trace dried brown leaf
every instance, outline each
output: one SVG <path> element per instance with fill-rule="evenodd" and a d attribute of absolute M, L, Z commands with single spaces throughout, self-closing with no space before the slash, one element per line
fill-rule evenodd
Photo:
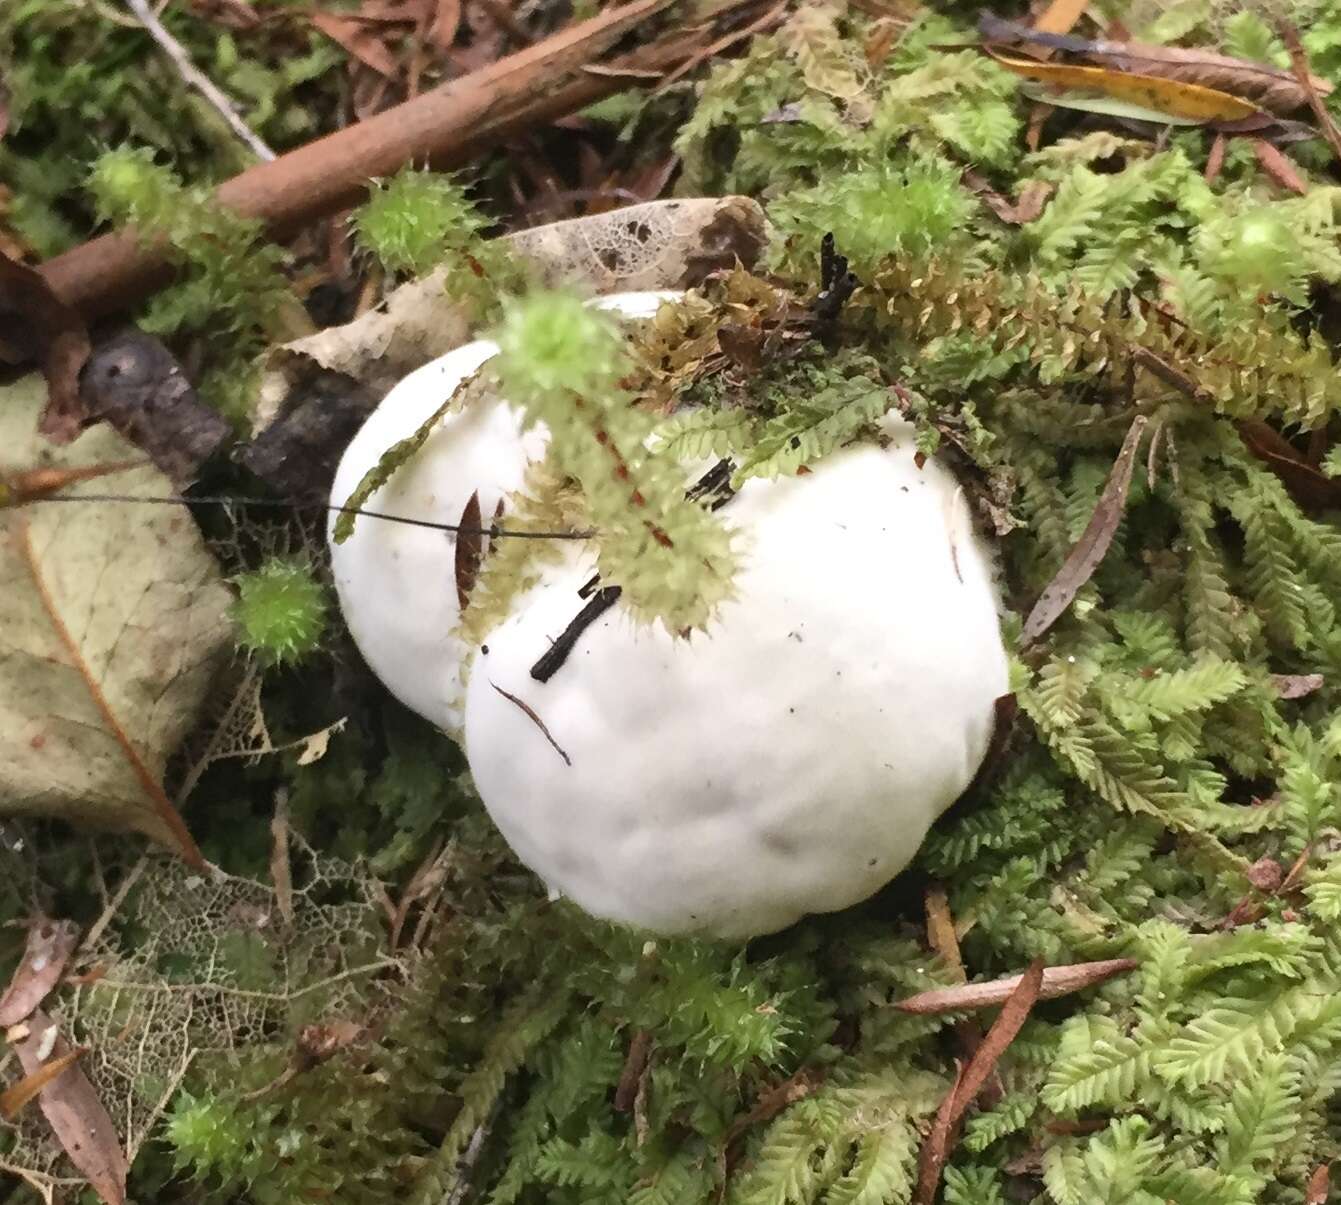
<path fill-rule="evenodd" d="M 381 38 L 369 28 L 367 23 L 351 15 L 317 11 L 310 14 L 309 18 L 314 27 L 341 46 L 351 56 L 387 80 L 395 80 L 399 73 L 399 64 Z"/>
<path fill-rule="evenodd" d="M 109 422 L 123 437 L 146 452 L 156 465 L 180 488 L 196 480 L 202 465 L 234 438 L 231 425 L 218 411 L 200 399 L 177 360 L 161 341 L 136 329 L 116 334 L 95 348 L 82 374 L 82 393 L 90 420 Z"/>
<path fill-rule="evenodd" d="M 613 1107 L 622 1112 L 629 1112 L 634 1106 L 645 1068 L 647 1067 L 652 1047 L 652 1034 L 648 1029 L 638 1029 L 631 1037 L 625 1063 L 616 1088 Z"/>
<path fill-rule="evenodd" d="M 1042 213 L 1047 201 L 1054 191 L 1055 185 L 1045 181 L 1030 181 L 1024 188 L 1015 202 L 990 187 L 985 179 L 970 169 L 964 173 L 964 184 L 981 197 L 983 202 L 1001 221 L 1014 225 L 1026 224 L 1037 219 Z"/>
<path fill-rule="evenodd" d="M 1263 138 L 1254 138 L 1252 142 L 1255 155 L 1263 170 L 1275 181 L 1283 187 L 1300 195 L 1307 195 L 1308 189 L 1293 162 L 1275 146 Z"/>
<path fill-rule="evenodd" d="M 1285 115 L 1308 105 L 1308 94 L 1292 72 L 1208 51 L 1137 43 L 1092 42 L 1086 56 L 1121 69 L 1215 89 L 1251 101 L 1270 112 Z M 1332 85 L 1314 76 L 1313 85 L 1320 95 L 1330 94 Z"/>
<path fill-rule="evenodd" d="M 1209 183 L 1214 183 L 1222 170 L 1227 149 L 1227 138 L 1223 132 L 1217 132 L 1214 136 L 1204 171 L 1204 178 Z"/>
<path fill-rule="evenodd" d="M 430 32 L 431 39 L 438 49 L 445 51 L 450 50 L 455 42 L 460 26 L 462 14 L 462 0 L 438 0 L 435 16 Z"/>
<path fill-rule="evenodd" d="M 1324 676 L 1319 673 L 1292 675 L 1271 674 L 1270 680 L 1280 699 L 1289 700 L 1303 698 L 1321 689 L 1325 681 Z"/>
<path fill-rule="evenodd" d="M 1330 1162 L 1325 1162 L 1317 1167 L 1310 1176 L 1306 1188 L 1305 1205 L 1325 1205 L 1330 1193 Z"/>
<path fill-rule="evenodd" d="M 1237 425 L 1240 436 L 1250 451 L 1279 477 L 1296 502 L 1305 510 L 1325 510 L 1341 506 L 1341 479 L 1329 478 L 1313 465 L 1276 430 L 1261 420 L 1241 420 Z"/>
<path fill-rule="evenodd" d="M 87 329 L 81 316 L 59 298 L 38 272 L 0 253 L 0 358 L 18 362 L 28 358 L 40 363 L 48 384 L 48 400 L 38 422 L 40 432 L 56 443 L 67 443 L 77 437 L 87 417 L 79 392 L 79 374 L 91 350 Z"/>
<path fill-rule="evenodd" d="M 1024 976 L 1017 975 L 996 980 L 922 992 L 895 1003 L 895 1007 L 904 1012 L 916 1014 L 934 1014 L 967 1011 L 1003 1004 L 1019 986 Z M 1048 968 L 1044 971 L 1039 991 L 1039 999 L 1052 999 L 1099 984 L 1115 976 L 1137 968 L 1137 961 L 1130 959 L 1112 959 Z"/>
<path fill-rule="evenodd" d="M 459 519 L 460 530 L 455 538 L 454 577 L 460 610 L 464 613 L 466 609 L 477 578 L 483 555 L 483 540 L 481 514 L 478 491 L 474 491 L 468 500 Z"/>
<path fill-rule="evenodd" d="M 61 1073 L 40 1089 L 38 1104 L 69 1159 L 107 1205 L 124 1205 L 127 1161 L 112 1120 L 89 1080 L 76 1062 L 69 1062 Z M 63 1060 L 73 1053 L 69 1044 L 58 1034 L 50 1034 L 56 1027 L 55 1021 L 40 1010 L 32 1015 L 27 1036 L 13 1045 L 26 1075 L 35 1076 L 47 1065 L 41 1053 L 47 1050 L 52 1061 Z"/>
<path fill-rule="evenodd" d="M 1137 450 L 1149 419 L 1139 414 L 1132 422 L 1089 523 L 1059 571 L 1043 592 L 1026 619 L 1021 636 L 1023 643 L 1028 644 L 1042 636 L 1065 612 L 1079 591 L 1090 579 L 1101 563 L 1121 522 L 1132 478 Z"/>
<path fill-rule="evenodd" d="M 38 1007 L 58 982 L 75 947 L 77 929 L 73 924 L 39 916 L 30 925 L 24 955 L 0 1001 L 0 1026 L 6 1029 L 24 1020 Z"/>

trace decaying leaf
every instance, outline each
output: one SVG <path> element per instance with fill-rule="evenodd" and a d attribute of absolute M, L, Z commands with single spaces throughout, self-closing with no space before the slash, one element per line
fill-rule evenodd
<path fill-rule="evenodd" d="M 509 249 L 535 269 L 542 284 L 566 284 L 596 293 L 689 287 L 702 281 L 706 272 L 740 262 L 751 268 L 765 247 L 768 227 L 762 209 L 753 199 L 739 197 L 663 200 L 519 231 L 504 240 Z M 412 370 L 466 342 L 472 334 L 467 311 L 448 293 L 448 267 L 397 288 L 382 305 L 345 326 L 330 328 L 271 350 L 261 387 L 255 427 L 265 431 L 322 370 L 360 384 L 375 401 Z"/>
<path fill-rule="evenodd" d="M 386 45 L 373 29 L 353 15 L 316 11 L 309 17 L 314 27 L 341 46 L 347 53 L 385 78 L 394 79 L 399 75 L 399 65 Z"/>
<path fill-rule="evenodd" d="M 27 1035 L 13 1045 L 26 1075 L 38 1076 L 49 1061 L 68 1061 L 64 1069 L 41 1089 L 37 1103 L 70 1160 L 107 1205 L 123 1205 L 128 1171 L 127 1161 L 111 1117 L 78 1063 L 70 1058 L 72 1047 L 56 1032 L 56 1022 L 40 1010 L 32 1015 Z"/>
<path fill-rule="evenodd" d="M 1297 451 L 1288 440 L 1268 424 L 1259 420 L 1242 420 L 1236 425 L 1241 438 L 1250 451 L 1267 465 L 1282 481 L 1296 502 L 1305 510 L 1323 510 L 1341 506 L 1341 479 L 1329 478 Z"/>
<path fill-rule="evenodd" d="M 65 443 L 76 437 L 86 418 L 79 392 L 79 374 L 91 350 L 87 329 L 78 313 L 59 299 L 39 273 L 0 254 L 0 359 L 17 363 L 29 358 L 40 363 L 49 387 L 48 400 L 40 419 L 41 432 L 55 442 Z"/>
<path fill-rule="evenodd" d="M 1031 45 L 1046 51 L 1063 51 L 1100 65 L 1207 87 L 1250 101 L 1271 112 L 1285 115 L 1309 105 L 1308 90 L 1293 72 L 1207 50 L 1110 39 L 1092 40 L 1071 35 L 1059 22 L 1049 24 L 1047 12 L 1032 27 L 985 13 L 979 19 L 979 29 L 986 41 L 1006 45 Z M 1333 89 L 1332 83 L 1311 75 L 1310 86 L 1318 96 L 1328 96 Z M 1072 0 L 1060 0 L 1051 7 L 1060 8 L 1068 15 Z"/>
<path fill-rule="evenodd" d="M 1044 63 L 1009 55 L 986 46 L 984 51 L 999 64 L 1011 72 L 1054 88 L 1085 91 L 1126 103 L 1137 105 L 1161 115 L 1196 123 L 1240 120 L 1257 114 L 1259 110 L 1254 104 L 1239 97 L 1199 84 L 1107 67 Z M 1062 104 L 1065 98 L 1049 95 L 1048 99 Z"/>
<path fill-rule="evenodd" d="M 1144 415 L 1133 420 L 1098 503 L 1085 530 L 1057 574 L 1045 589 L 1027 617 L 1021 633 L 1022 643 L 1028 644 L 1042 636 L 1066 610 L 1081 588 L 1088 582 L 1106 554 L 1123 516 L 1132 477 L 1137 449 L 1148 421 Z"/>
<path fill-rule="evenodd" d="M 1330 1162 L 1324 1162 L 1315 1168 L 1308 1181 L 1306 1188 L 1305 1205 L 1324 1205 L 1330 1194 Z"/>
<path fill-rule="evenodd" d="M 1323 687 L 1325 680 L 1323 675 L 1319 673 L 1292 675 L 1271 674 L 1270 680 L 1279 697 L 1286 700 L 1293 700 L 1306 697 Z"/>
<path fill-rule="evenodd" d="M 24 955 L 0 1001 L 0 1027 L 7 1029 L 28 1017 L 42 1002 L 59 981 L 76 942 L 77 930 L 73 924 L 41 916 L 34 919 L 30 926 Z"/>
<path fill-rule="evenodd" d="M 187 511 L 177 507 L 39 502 L 0 510 L 0 621 L 0 806 L 4 811 L 60 817 L 101 827 L 139 830 L 194 860 L 200 855 L 159 782 L 167 758 L 194 722 L 230 633 L 227 612 L 230 596 Z M 100 426 L 87 431 L 68 448 L 53 450 L 36 435 L 36 421 L 46 393 L 36 375 L 0 390 L 0 477 L 37 465 L 55 468 L 126 460 L 134 451 L 113 430 Z M 118 476 L 116 484 L 128 494 L 170 495 L 171 482 L 146 465 Z M 75 496 L 89 487 L 74 485 L 67 492 Z"/>

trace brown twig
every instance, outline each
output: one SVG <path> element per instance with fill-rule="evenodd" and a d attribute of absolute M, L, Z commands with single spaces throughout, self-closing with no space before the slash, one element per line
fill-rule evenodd
<path fill-rule="evenodd" d="M 1297 29 L 1287 21 L 1281 20 L 1276 26 L 1290 57 L 1292 70 L 1307 98 L 1309 106 L 1319 124 L 1323 136 L 1337 158 L 1341 162 L 1341 133 L 1319 95 L 1309 68 L 1308 59 Z"/>
<path fill-rule="evenodd" d="M 914 1198 L 915 1205 L 932 1205 L 946 1160 L 954 1144 L 959 1125 L 970 1104 L 975 1100 L 1000 1058 L 1022 1027 L 1039 996 L 1044 973 L 1039 959 L 1021 976 L 983 1042 L 966 1067 L 961 1072 L 941 1105 L 930 1133 L 924 1143 L 920 1156 L 918 1184 Z"/>
<path fill-rule="evenodd" d="M 896 1003 L 894 1007 L 904 1012 L 924 1015 L 967 1011 L 997 1006 L 1007 1001 L 1023 980 L 1022 975 L 995 980 L 921 992 Z M 1043 971 L 1038 999 L 1052 999 L 1099 984 L 1136 968 L 1138 964 L 1134 959 L 1112 959 L 1048 968 Z"/>
<path fill-rule="evenodd" d="M 577 110 L 626 86 L 626 81 L 583 71 L 649 18 L 668 7 L 674 0 L 634 0 L 569 28 L 478 71 L 449 82 L 389 110 L 247 170 L 218 187 L 216 200 L 241 214 L 262 220 L 272 237 L 282 237 L 308 222 L 359 202 L 370 179 L 392 174 L 410 161 L 454 168 L 521 130 Z M 136 303 L 171 276 L 162 247 L 147 246 L 134 231 L 124 230 L 87 242 L 45 263 L 40 270 L 58 296 L 90 318 Z M 683 60 L 684 38 L 674 34 L 612 61 L 663 70 Z M 730 8 L 743 7 L 749 0 L 734 0 Z"/>

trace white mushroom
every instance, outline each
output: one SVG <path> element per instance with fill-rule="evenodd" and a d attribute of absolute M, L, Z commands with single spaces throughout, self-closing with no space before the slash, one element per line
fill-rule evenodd
<path fill-rule="evenodd" d="M 615 605 L 580 634 L 566 660 L 547 682 L 535 680 L 530 670 L 584 606 L 579 591 L 592 575 L 591 552 L 575 550 L 522 598 L 480 649 L 466 692 L 465 741 L 471 771 L 485 806 L 517 854 L 551 886 L 594 914 L 667 933 L 696 933 L 736 939 L 781 929 L 807 913 L 840 910 L 870 895 L 909 864 L 932 822 L 970 783 L 989 745 L 996 699 L 1009 689 L 990 555 L 974 533 L 955 476 L 933 459 L 918 468 L 909 425 L 889 419 L 887 448 L 868 443 L 832 454 L 807 475 L 776 481 L 750 480 L 723 513 L 745 537 L 738 593 L 710 632 L 686 641 L 635 624 Z"/>
<path fill-rule="evenodd" d="M 451 636 L 460 617 L 455 581 L 455 536 L 438 530 L 360 517 L 346 542 L 330 545 L 334 579 L 346 624 L 371 668 L 399 700 L 438 726 L 454 731 L 460 725 L 460 669 L 469 651 Z M 444 524 L 459 524 L 471 495 L 478 492 L 481 519 L 488 524 L 502 498 L 521 486 L 527 465 L 544 454 L 549 435 L 542 427 L 523 433 L 521 412 L 501 399 L 474 404 L 446 416 L 419 451 L 366 503 L 366 509 Z M 497 345 L 483 340 L 462 346 L 408 375 L 387 394 L 344 452 L 332 486 L 331 503 L 342 506 L 386 450 L 418 429 L 461 383 L 497 352 Z M 672 293 L 644 292 L 608 296 L 593 303 L 631 318 L 649 318 Z"/>

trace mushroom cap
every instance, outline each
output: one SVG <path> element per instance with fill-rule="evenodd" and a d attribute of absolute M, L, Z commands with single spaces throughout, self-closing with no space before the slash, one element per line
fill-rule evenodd
<path fill-rule="evenodd" d="M 334 580 L 346 625 L 372 670 L 400 701 L 439 727 L 458 730 L 461 719 L 461 668 L 472 651 L 452 635 L 461 616 L 455 584 L 455 534 L 360 516 L 349 539 L 338 545 L 329 538 L 339 514 L 331 512 L 328 534 Z M 501 500 L 522 486 L 527 465 L 545 454 L 549 433 L 542 425 L 523 432 L 523 413 L 502 399 L 482 399 L 444 417 L 421 448 L 366 504 L 366 509 L 444 524 L 460 524 L 471 496 L 478 492 L 481 519 L 488 524 Z M 331 504 L 344 505 L 362 478 L 392 445 L 412 435 L 459 386 L 499 350 L 495 343 L 482 339 L 460 347 L 414 371 L 390 390 L 346 448 L 332 483 Z M 638 292 L 601 297 L 592 304 L 634 320 L 652 316 L 663 301 L 680 296 L 677 292 Z"/>
<path fill-rule="evenodd" d="M 549 682 L 534 681 L 529 669 L 583 607 L 577 592 L 594 572 L 590 552 L 576 549 L 524 596 L 481 648 L 466 691 L 465 744 L 473 778 L 488 811 L 518 855 L 551 886 L 593 914 L 664 933 L 695 933 L 733 939 L 779 930 L 808 913 L 842 910 L 873 893 L 909 864 L 933 820 L 965 790 L 981 762 L 992 734 L 995 700 L 1009 689 L 991 555 L 975 534 L 957 480 L 934 459 L 917 468 L 912 429 L 900 420 L 888 420 L 889 446 L 866 443 L 832 454 L 809 474 L 775 481 L 749 480 L 723 513 L 745 538 L 736 594 L 710 632 L 679 641 L 658 628 L 638 627 L 617 605 L 588 627 Z"/>

